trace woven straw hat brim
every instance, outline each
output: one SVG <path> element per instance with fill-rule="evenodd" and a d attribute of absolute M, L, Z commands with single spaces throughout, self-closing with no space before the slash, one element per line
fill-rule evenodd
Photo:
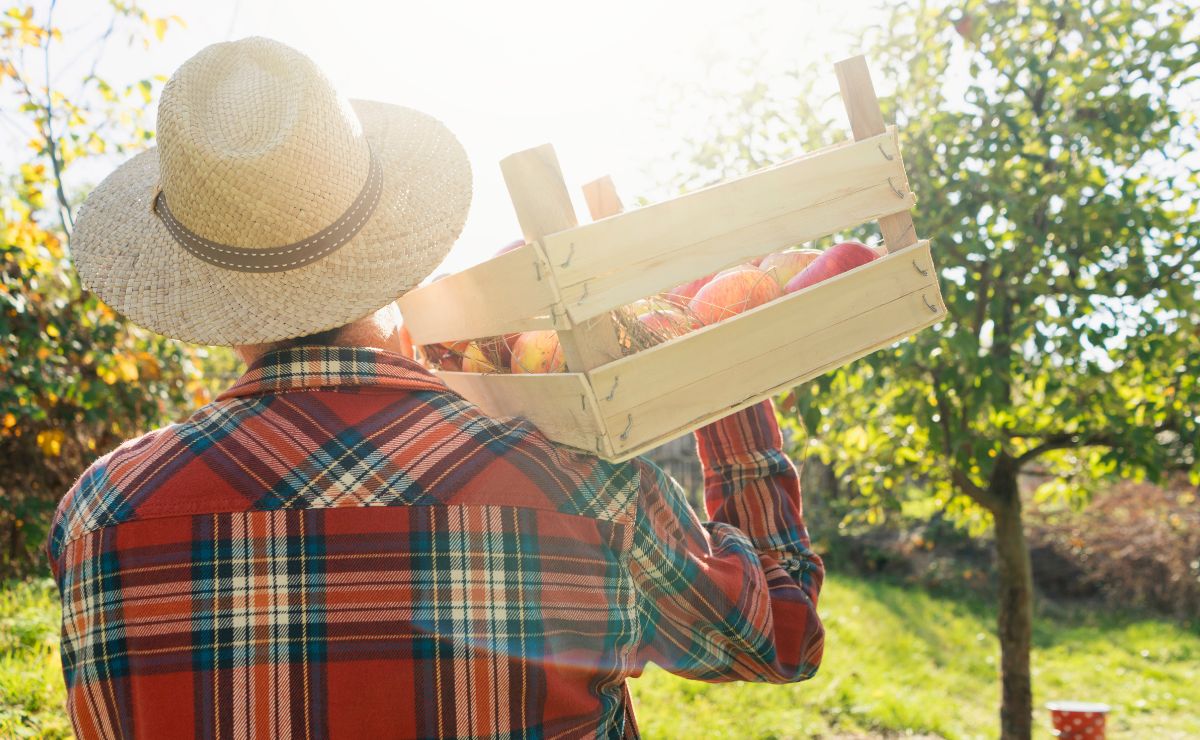
<path fill-rule="evenodd" d="M 252 273 L 223 269 L 195 257 L 177 243 L 151 205 L 160 179 L 157 148 L 141 153 L 117 169 L 92 191 L 81 210 L 71 242 L 73 259 L 84 285 L 133 322 L 169 337 L 202 344 L 219 345 L 255 344 L 282 340 L 342 326 L 378 310 L 418 284 L 443 260 L 463 227 L 471 200 L 471 171 L 465 151 L 449 129 L 425 113 L 395 105 L 356 100 L 351 103 L 383 171 L 383 193 L 373 216 L 351 240 L 334 252 L 303 267 L 275 273 Z"/>

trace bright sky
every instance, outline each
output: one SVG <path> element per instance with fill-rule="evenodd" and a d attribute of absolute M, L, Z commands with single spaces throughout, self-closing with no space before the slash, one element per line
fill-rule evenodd
<path fill-rule="evenodd" d="M 779 2 L 764 0 L 701 0 L 661 2 L 650 0 L 488 2 L 460 0 L 389 2 L 310 0 L 148 0 L 142 4 L 154 15 L 179 14 L 188 27 L 171 27 L 166 42 L 146 51 L 110 41 L 98 72 L 112 83 L 126 83 L 151 73 L 168 73 L 208 43 L 263 34 L 297 47 L 315 59 L 347 97 L 371 98 L 418 108 L 440 118 L 457 134 L 471 157 L 475 179 L 474 202 L 464 233 L 442 269 L 456 270 L 479 261 L 520 234 L 497 164 L 505 155 L 547 142 L 554 144 L 582 221 L 587 215 L 579 186 L 603 174 L 611 174 L 626 203 L 655 189 L 649 167 L 669 155 L 681 131 L 662 127 L 658 94 L 666 85 L 698 84 L 709 91 L 737 88 L 739 81 L 709 76 L 710 63 L 762 53 L 762 75 L 830 55 L 837 59 L 858 52 L 846 46 L 853 29 L 875 20 L 870 0 L 822 0 Z M 59 0 L 54 21 L 67 35 L 62 49 L 55 49 L 55 77 L 75 81 L 94 55 L 83 44 L 101 34 L 110 12 L 104 0 Z M 698 129 L 706 122 L 698 120 L 675 125 Z"/>

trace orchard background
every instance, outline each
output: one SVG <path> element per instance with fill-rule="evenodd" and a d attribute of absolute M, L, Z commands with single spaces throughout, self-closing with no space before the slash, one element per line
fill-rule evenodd
<path fill-rule="evenodd" d="M 0 4 L 0 250 L 0 581 L 0 735 L 67 735 L 56 655 L 57 605 L 42 548 L 54 504 L 88 463 L 127 438 L 185 416 L 234 379 L 240 369 L 229 351 L 169 341 L 129 324 L 81 287 L 68 259 L 73 217 L 89 188 L 120 160 L 153 143 L 154 107 L 166 73 L 207 43 L 259 33 L 309 51 L 349 95 L 404 102 L 443 118 L 470 150 L 477 180 L 472 217 L 444 270 L 477 263 L 518 232 L 495 163 L 508 152 L 553 140 L 573 186 L 609 172 L 624 192 L 653 200 L 716 182 L 846 137 L 831 62 L 866 52 L 887 117 L 898 124 L 917 205 L 917 230 L 934 240 L 950 319 L 933 329 L 795 390 L 778 403 L 804 477 L 814 539 L 829 565 L 827 662 L 815 681 L 787 688 L 688 684 L 654 671 L 634 683 L 643 728 L 652 736 L 804 737 L 818 735 L 1024 736 L 1048 727 L 1041 702 L 1066 698 L 1109 702 L 1114 728 L 1167 737 L 1200 735 L 1200 303 L 1200 27 L 1188 2 L 1126 1 L 815 2 L 796 10 L 769 3 L 614 4 L 600 18 L 574 3 L 536 3 L 501 10 L 484 4 L 404 11 L 360 3 L 300 3 L 284 15 L 269 1 L 188 4 L 81 1 Z M 696 481 L 685 443 L 658 454 L 683 481 Z M 545 52 L 525 55 L 522 38 Z"/>

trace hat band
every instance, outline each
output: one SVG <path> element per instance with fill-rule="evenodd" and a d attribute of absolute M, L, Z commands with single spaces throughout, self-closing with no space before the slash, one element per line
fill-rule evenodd
<path fill-rule="evenodd" d="M 375 154 L 370 151 L 370 164 L 366 182 L 362 190 L 346 212 L 329 226 L 316 234 L 299 242 L 283 246 L 264 248 L 237 248 L 211 241 L 191 231 L 174 217 L 168 206 L 164 192 L 158 192 L 154 204 L 155 210 L 174 239 L 188 252 L 199 259 L 222 268 L 244 272 L 281 272 L 302 267 L 337 250 L 357 234 L 373 214 L 381 198 L 383 187 L 383 175 L 382 166 Z"/>

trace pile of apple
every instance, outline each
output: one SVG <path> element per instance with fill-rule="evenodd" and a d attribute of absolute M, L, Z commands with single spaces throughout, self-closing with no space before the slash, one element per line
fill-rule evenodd
<path fill-rule="evenodd" d="M 865 264 L 886 254 L 886 247 L 872 248 L 858 242 L 848 240 L 826 250 L 794 249 L 775 253 L 675 287 L 654 297 L 637 301 L 615 312 L 620 343 L 627 351 L 637 351 L 716 323 Z M 537 330 L 478 340 L 428 345 L 421 348 L 422 361 L 439 369 L 481 373 L 551 373 L 564 371 L 565 363 L 556 332 L 552 330 Z M 520 247 L 524 242 L 518 241 L 505 246 L 498 254 Z"/>

